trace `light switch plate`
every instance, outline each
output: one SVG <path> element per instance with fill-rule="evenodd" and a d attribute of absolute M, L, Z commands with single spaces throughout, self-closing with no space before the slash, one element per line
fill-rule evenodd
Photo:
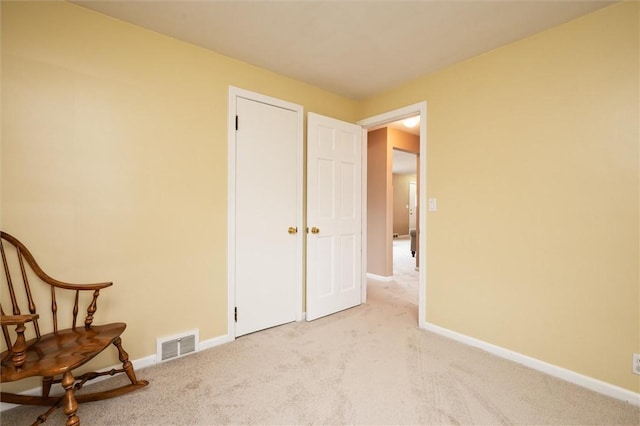
<path fill-rule="evenodd" d="M 428 210 L 431 211 L 437 211 L 437 199 L 435 198 L 429 198 L 428 201 Z"/>

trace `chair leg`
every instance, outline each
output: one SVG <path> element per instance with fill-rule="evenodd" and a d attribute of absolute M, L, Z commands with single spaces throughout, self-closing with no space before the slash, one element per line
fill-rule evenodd
<path fill-rule="evenodd" d="M 64 411 L 67 416 L 66 426 L 80 426 L 80 421 L 78 415 L 77 417 L 78 404 L 75 398 L 74 393 L 74 386 L 75 380 L 71 372 L 69 371 L 64 373 L 61 383 L 65 390 L 65 394 L 62 401 L 62 404 L 64 408 Z"/>
<path fill-rule="evenodd" d="M 44 377 L 43 380 L 42 391 L 42 395 L 45 399 L 49 396 L 50 390 L 53 383 L 53 377 Z"/>
<path fill-rule="evenodd" d="M 117 337 L 113 343 L 117 348 L 119 352 L 119 359 L 121 363 L 122 361 L 123 368 L 128 377 L 132 384 L 137 384 L 138 382 L 137 378 L 136 378 L 132 363 L 129 360 L 129 356 L 127 352 L 123 349 L 120 337 Z"/>

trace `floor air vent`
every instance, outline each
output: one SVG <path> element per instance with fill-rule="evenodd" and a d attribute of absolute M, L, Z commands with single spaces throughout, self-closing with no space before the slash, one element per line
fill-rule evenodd
<path fill-rule="evenodd" d="M 157 354 L 158 362 L 162 362 L 196 352 L 198 340 L 198 330 L 194 330 L 186 333 L 163 338 L 157 340 Z"/>

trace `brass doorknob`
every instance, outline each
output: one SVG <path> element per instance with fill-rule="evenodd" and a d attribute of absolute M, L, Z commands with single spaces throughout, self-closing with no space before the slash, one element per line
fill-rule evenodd
<path fill-rule="evenodd" d="M 289 227 L 288 229 L 288 233 L 291 234 L 296 234 L 298 231 L 297 227 Z"/>
<path fill-rule="evenodd" d="M 312 227 L 311 229 L 311 233 L 314 234 L 318 234 L 320 232 L 319 228 L 315 227 Z"/>

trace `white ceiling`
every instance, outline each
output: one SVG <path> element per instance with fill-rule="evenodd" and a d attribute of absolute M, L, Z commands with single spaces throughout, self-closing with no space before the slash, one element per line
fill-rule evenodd
<path fill-rule="evenodd" d="M 78 0 L 73 3 L 287 76 L 353 99 L 369 97 L 419 77 L 565 22 L 613 3 L 612 1 L 572 0 L 505 1 L 469 0 L 464 1 L 390 0 L 323 1 L 315 0 L 283 1 L 155 0 Z"/>

